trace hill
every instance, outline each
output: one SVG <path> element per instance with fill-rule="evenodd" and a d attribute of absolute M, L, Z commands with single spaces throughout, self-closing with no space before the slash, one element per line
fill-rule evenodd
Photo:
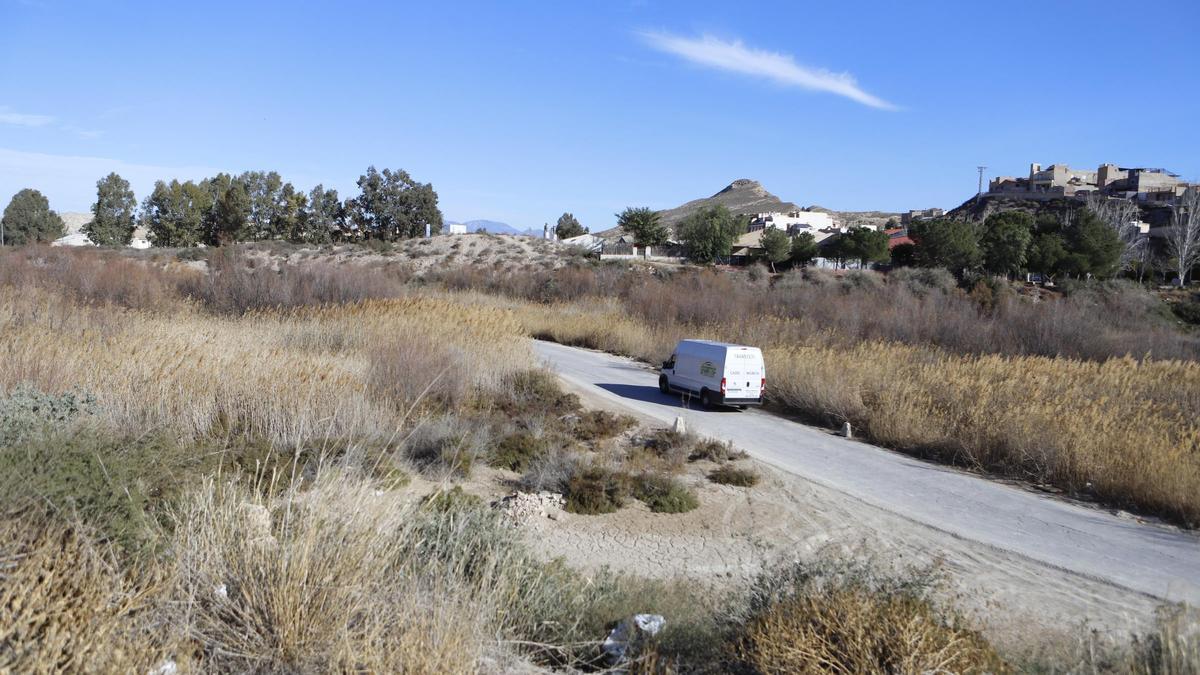
<path fill-rule="evenodd" d="M 749 179 L 739 179 L 710 197 L 690 201 L 680 206 L 659 212 L 663 222 L 672 227 L 691 214 L 701 209 L 719 204 L 723 205 L 736 214 L 742 214 L 764 212 L 786 212 L 800 209 L 796 204 L 784 201 L 768 191 L 757 181 Z"/>

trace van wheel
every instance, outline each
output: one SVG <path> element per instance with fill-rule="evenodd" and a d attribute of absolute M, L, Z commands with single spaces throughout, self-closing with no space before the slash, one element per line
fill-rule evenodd
<path fill-rule="evenodd" d="M 661 393 L 666 394 L 670 393 L 669 381 L 666 375 L 661 375 L 659 379 L 659 388 Z"/>
<path fill-rule="evenodd" d="M 702 407 L 706 408 L 710 408 L 712 405 L 711 397 L 709 391 L 706 389 L 702 389 L 701 394 L 700 400 Z"/>

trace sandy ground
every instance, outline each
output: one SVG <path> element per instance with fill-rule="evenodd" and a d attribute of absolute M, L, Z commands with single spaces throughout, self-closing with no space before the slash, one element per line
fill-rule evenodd
<path fill-rule="evenodd" d="M 259 264 L 275 269 L 284 264 L 294 265 L 319 258 L 323 262 L 334 264 L 354 264 L 368 266 L 399 263 L 407 266 L 418 276 L 432 269 L 445 269 L 466 266 L 496 267 L 513 270 L 530 268 L 549 269 L 560 267 L 569 260 L 570 248 L 560 243 L 528 236 L 473 234 L 439 235 L 428 238 L 407 239 L 377 250 L 359 246 L 336 245 L 323 247 L 279 245 L 268 243 L 250 244 L 245 254 Z"/>
<path fill-rule="evenodd" d="M 636 501 L 616 513 L 598 516 L 565 514 L 558 520 L 542 519 L 526 526 L 530 543 L 549 558 L 560 557 L 577 568 L 594 569 L 605 567 L 651 577 L 683 577 L 716 584 L 746 584 L 765 564 L 830 555 L 867 559 L 886 569 L 938 567 L 946 579 L 945 597 L 979 621 L 998 644 L 1019 645 L 1077 635 L 1085 624 L 1117 639 L 1150 627 L 1163 598 L 1110 581 L 1042 562 L 1025 555 L 935 528 L 761 461 L 740 460 L 760 472 L 764 480 L 750 489 L 711 484 L 704 475 L 714 465 L 698 462 L 683 479 L 694 486 L 701 500 L 701 508 L 686 514 L 655 514 Z M 663 421 L 567 377 L 563 384 L 581 397 L 586 407 L 636 415 L 647 427 L 663 426 Z"/>

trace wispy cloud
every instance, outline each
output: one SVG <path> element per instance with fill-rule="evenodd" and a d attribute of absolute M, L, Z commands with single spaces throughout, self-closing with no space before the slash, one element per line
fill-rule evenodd
<path fill-rule="evenodd" d="M 97 130 L 83 128 L 73 125 L 64 125 L 60 128 L 65 131 L 84 139 L 95 139 L 101 137 L 104 133 L 104 132 Z"/>
<path fill-rule="evenodd" d="M 54 117 L 46 115 L 22 113 L 16 112 L 7 106 L 0 106 L 0 124 L 34 127 L 44 126 L 54 122 Z"/>
<path fill-rule="evenodd" d="M 750 48 L 739 40 L 727 41 L 708 35 L 692 38 L 657 32 L 644 32 L 640 34 L 653 49 L 675 55 L 694 63 L 722 70 L 764 78 L 783 85 L 836 94 L 877 109 L 896 110 L 896 106 L 863 90 L 852 75 L 797 64 L 791 55 Z"/>

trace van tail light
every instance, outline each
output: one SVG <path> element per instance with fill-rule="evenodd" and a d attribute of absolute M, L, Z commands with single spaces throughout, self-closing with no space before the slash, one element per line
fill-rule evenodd
<path fill-rule="evenodd" d="M 766 383 L 766 379 L 765 377 L 761 379 L 760 388 L 760 394 L 764 392 L 765 392 Z"/>
<path fill-rule="evenodd" d="M 722 378 L 720 385 L 720 390 L 722 395 L 725 395 L 727 387 L 727 378 Z"/>

